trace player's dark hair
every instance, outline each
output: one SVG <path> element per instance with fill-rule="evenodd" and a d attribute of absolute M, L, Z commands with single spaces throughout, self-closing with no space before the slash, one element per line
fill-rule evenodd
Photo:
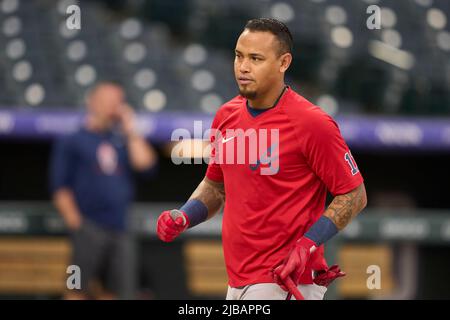
<path fill-rule="evenodd" d="M 286 53 L 292 53 L 293 49 L 293 38 L 291 33 L 286 25 L 280 21 L 272 18 L 258 18 L 247 21 L 245 28 L 251 31 L 258 31 L 269 32 L 273 34 L 277 39 L 280 45 L 280 55 Z"/>

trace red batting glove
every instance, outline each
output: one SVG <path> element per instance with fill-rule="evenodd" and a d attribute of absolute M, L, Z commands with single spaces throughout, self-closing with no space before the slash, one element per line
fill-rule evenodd
<path fill-rule="evenodd" d="M 290 276 L 294 283 L 298 285 L 299 280 L 304 271 L 311 254 L 317 247 L 315 242 L 310 239 L 306 237 L 301 237 L 297 242 L 295 246 L 284 260 L 282 264 L 273 270 L 273 277 L 276 283 L 280 285 L 284 291 L 289 291 L 285 285 L 287 277 Z"/>
<path fill-rule="evenodd" d="M 341 271 L 338 265 L 334 265 L 332 266 L 326 270 L 319 271 L 314 279 L 314 283 L 320 286 L 324 286 L 327 287 L 336 279 L 340 277 L 345 277 L 346 273 Z"/>
<path fill-rule="evenodd" d="M 158 236 L 161 240 L 165 242 L 169 242 L 173 241 L 176 237 L 188 228 L 189 224 L 189 219 L 186 213 L 182 211 L 177 211 L 183 214 L 184 220 L 182 216 L 175 217 L 175 221 L 171 215 L 171 210 L 166 211 L 162 212 L 158 219 L 157 224 L 157 232 Z"/>

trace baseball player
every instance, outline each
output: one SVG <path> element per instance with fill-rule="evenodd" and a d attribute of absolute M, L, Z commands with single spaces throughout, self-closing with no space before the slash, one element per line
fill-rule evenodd
<path fill-rule="evenodd" d="M 174 240 L 180 233 L 211 218 L 224 206 L 222 233 L 223 249 L 229 281 L 227 299 L 292 299 L 323 299 L 329 283 L 336 278 L 344 275 L 337 266 L 328 267 L 324 257 L 324 244 L 346 226 L 366 205 L 367 199 L 362 176 L 348 147 L 345 142 L 335 121 L 318 107 L 308 101 L 285 84 L 285 73 L 291 64 L 293 41 L 290 31 L 284 24 L 274 19 L 254 19 L 248 21 L 236 44 L 234 66 L 235 77 L 239 88 L 239 95 L 226 103 L 218 110 L 212 124 L 212 151 L 206 175 L 188 201 L 178 210 L 164 211 L 158 219 L 157 232 L 160 239 L 167 242 Z M 335 197 L 327 208 L 326 203 L 327 190 Z"/>

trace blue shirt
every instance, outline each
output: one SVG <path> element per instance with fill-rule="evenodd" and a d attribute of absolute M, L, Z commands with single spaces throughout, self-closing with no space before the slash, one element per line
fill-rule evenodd
<path fill-rule="evenodd" d="M 50 185 L 53 192 L 62 187 L 66 187 L 72 190 L 82 215 L 104 227 L 116 230 L 124 230 L 126 225 L 126 212 L 134 193 L 132 172 L 125 139 L 121 136 L 110 132 L 102 133 L 92 132 L 82 128 L 76 133 L 59 139 L 53 149 L 50 173 Z"/>

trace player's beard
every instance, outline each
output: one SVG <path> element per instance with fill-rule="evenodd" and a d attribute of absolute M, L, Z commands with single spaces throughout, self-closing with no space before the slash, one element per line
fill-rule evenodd
<path fill-rule="evenodd" d="M 250 100 L 254 100 L 257 96 L 257 92 L 254 90 L 252 91 L 239 88 L 239 92 L 241 96 L 245 98 Z"/>

